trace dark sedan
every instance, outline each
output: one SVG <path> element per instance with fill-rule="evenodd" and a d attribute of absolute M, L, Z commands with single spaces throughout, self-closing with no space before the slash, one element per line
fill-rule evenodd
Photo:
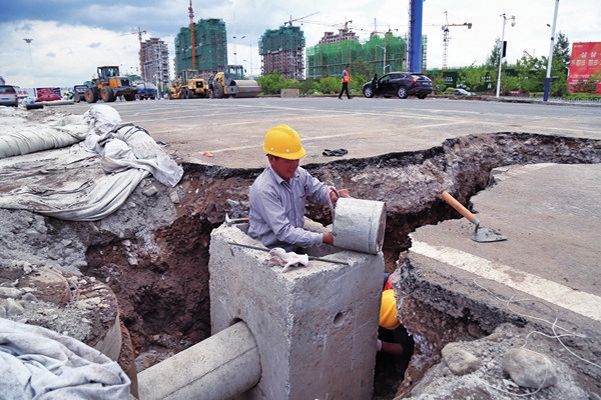
<path fill-rule="evenodd" d="M 420 99 L 425 99 L 427 95 L 432 93 L 432 80 L 425 75 L 420 73 L 402 72 L 391 72 L 378 79 L 372 80 L 363 85 L 362 91 L 365 97 L 370 98 L 377 96 L 382 96 L 386 97 L 397 96 L 402 99 L 406 98 L 410 95 L 414 95 Z"/>

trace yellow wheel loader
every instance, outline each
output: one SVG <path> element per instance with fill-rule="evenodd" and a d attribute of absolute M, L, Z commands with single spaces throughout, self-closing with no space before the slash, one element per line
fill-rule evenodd
<path fill-rule="evenodd" d="M 122 95 L 126 101 L 132 101 L 136 99 L 137 89 L 131 83 L 127 76 L 121 76 L 119 70 L 119 66 L 102 66 L 97 68 L 97 72 L 98 78 L 93 79 L 91 85 L 85 90 L 85 98 L 88 103 L 94 103 L 101 99 L 106 103 L 113 102 Z"/>
<path fill-rule="evenodd" d="M 196 70 L 182 70 L 180 77 L 177 81 L 172 82 L 172 87 L 169 88 L 168 95 L 169 99 L 186 99 L 198 97 L 199 98 L 205 98 L 209 96 L 209 91 L 205 81 Z"/>
<path fill-rule="evenodd" d="M 209 80 L 209 87 L 214 98 L 227 98 L 231 97 L 244 98 L 256 97 L 262 90 L 257 81 L 253 80 L 245 79 L 243 66 L 239 65 L 229 65 L 224 68 L 224 71 L 216 72 Z"/>

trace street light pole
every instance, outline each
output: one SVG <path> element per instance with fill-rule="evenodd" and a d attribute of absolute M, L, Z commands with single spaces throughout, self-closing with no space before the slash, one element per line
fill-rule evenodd
<path fill-rule="evenodd" d="M 240 37 L 234 36 L 233 35 L 233 39 L 235 39 L 234 44 L 234 64 L 238 65 L 237 64 L 237 41 L 246 38 L 246 36 L 244 35 Z"/>
<path fill-rule="evenodd" d="M 502 63 L 504 56 L 503 57 L 504 34 L 505 28 L 505 24 L 508 19 L 512 19 L 512 26 L 515 26 L 515 16 L 510 17 L 512 18 L 507 18 L 505 13 L 500 16 L 504 19 L 503 20 L 502 34 L 499 49 L 499 58 L 498 75 L 496 91 L 496 97 L 498 98 L 500 94 L 501 78 Z"/>
<path fill-rule="evenodd" d="M 554 13 L 554 17 L 550 42 L 550 46 L 548 60 L 547 71 L 545 80 L 543 100 L 545 102 L 548 100 L 549 94 L 551 75 L 552 60 L 553 56 L 554 45 L 556 24 L 557 20 L 558 8 L 559 0 L 556 0 L 555 8 Z"/>

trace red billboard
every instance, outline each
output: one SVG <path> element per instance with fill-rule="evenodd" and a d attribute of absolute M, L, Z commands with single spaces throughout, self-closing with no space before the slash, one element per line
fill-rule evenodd
<path fill-rule="evenodd" d="M 572 88 L 579 80 L 586 81 L 596 72 L 601 73 L 601 42 L 575 42 L 572 47 L 571 60 L 569 69 L 568 82 L 570 88 Z M 601 95 L 601 83 L 598 82 L 597 87 L 597 93 Z"/>

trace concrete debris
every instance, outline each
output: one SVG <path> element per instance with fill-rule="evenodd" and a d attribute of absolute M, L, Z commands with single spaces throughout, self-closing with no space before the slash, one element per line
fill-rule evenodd
<path fill-rule="evenodd" d="M 517 384 L 523 387 L 538 389 L 548 387 L 556 384 L 558 380 L 556 372 L 552 362 L 549 357 L 539 353 L 522 348 L 516 348 L 506 352 L 503 358 L 503 368 Z"/>
<path fill-rule="evenodd" d="M 180 198 L 177 192 L 176 191 L 172 191 L 169 195 L 170 200 L 175 204 L 179 204 L 180 202 Z"/>
<path fill-rule="evenodd" d="M 460 344 L 454 343 L 450 343 L 443 348 L 441 352 L 443 359 L 451 371 L 456 375 L 464 375 L 475 371 L 479 369 L 481 363 L 480 359 L 468 351 L 461 348 Z"/>
<path fill-rule="evenodd" d="M 147 196 L 149 196 L 149 197 L 157 194 L 158 190 L 155 185 L 151 185 L 143 190 L 142 193 Z"/>
<path fill-rule="evenodd" d="M 546 372 L 544 358 L 551 360 L 549 353 L 555 344 L 550 338 L 528 338 L 528 349 L 521 349 L 529 332 L 529 328 L 519 328 L 514 325 L 507 323 L 499 326 L 491 335 L 476 340 L 468 338 L 445 346 L 442 351 L 443 362 L 433 365 L 425 374 L 422 379 L 403 395 L 399 393 L 395 399 L 468 399 L 513 400 L 532 394 L 528 399 L 589 399 L 588 395 L 578 381 L 577 372 L 567 364 L 556 359 L 548 364 L 552 367 Z M 511 355 L 528 353 L 527 362 L 512 362 L 511 381 L 504 370 L 507 354 Z M 556 383 L 539 388 L 540 384 L 544 379 L 545 373 L 549 373 L 544 383 L 549 384 L 554 379 Z M 477 359 L 480 367 L 475 368 Z"/>

